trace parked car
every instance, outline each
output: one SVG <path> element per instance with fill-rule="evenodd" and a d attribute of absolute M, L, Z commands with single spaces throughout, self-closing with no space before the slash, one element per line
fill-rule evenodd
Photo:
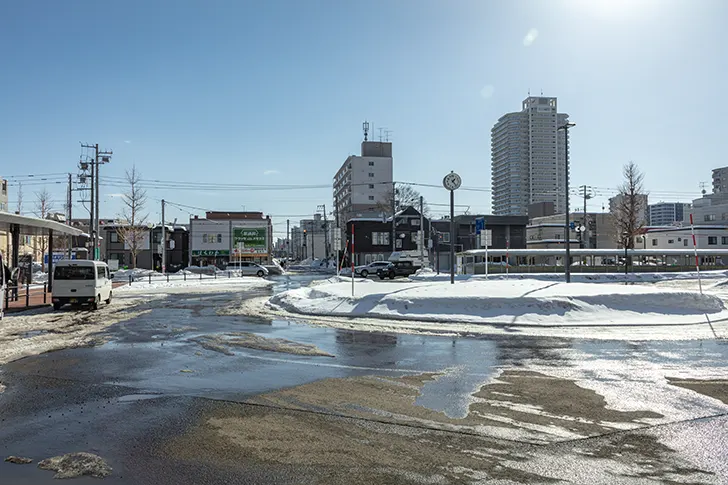
<path fill-rule="evenodd" d="M 376 274 L 378 269 L 386 267 L 389 265 L 389 261 L 376 261 L 363 266 L 355 267 L 355 271 L 356 275 L 366 278 L 371 274 Z"/>
<path fill-rule="evenodd" d="M 242 262 L 238 263 L 231 263 L 227 268 L 228 270 L 241 271 L 243 276 L 255 276 L 262 277 L 270 275 L 268 269 L 258 264 L 250 262 Z"/>
<path fill-rule="evenodd" d="M 112 298 L 112 276 L 106 263 L 100 261 L 84 260 L 61 260 L 56 263 L 53 274 L 52 301 L 54 310 L 59 310 L 64 304 L 79 305 L 88 305 L 94 310 L 98 309 L 98 305 L 103 301 L 110 305 Z"/>
<path fill-rule="evenodd" d="M 379 268 L 377 271 L 377 275 L 383 280 L 387 278 L 393 279 L 398 276 L 403 277 L 407 277 L 415 273 L 417 268 L 413 265 L 412 261 L 398 261 L 394 262 L 390 262 L 384 267 Z"/>

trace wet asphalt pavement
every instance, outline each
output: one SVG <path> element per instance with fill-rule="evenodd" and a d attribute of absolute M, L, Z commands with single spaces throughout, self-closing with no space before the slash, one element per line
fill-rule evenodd
<path fill-rule="evenodd" d="M 36 468 L 38 460 L 75 451 L 92 452 L 106 459 L 114 470 L 103 482 L 124 484 L 297 483 L 728 483 L 728 344 L 723 341 L 662 341 L 644 342 L 555 339 L 513 335 L 471 338 L 355 332 L 282 321 L 256 319 L 234 313 L 243 301 L 307 283 L 315 277 L 279 277 L 272 289 L 178 295 L 140 305 L 145 314 L 105 329 L 105 345 L 57 351 L 19 360 L 0 368 L 0 378 L 8 389 L 0 395 L 0 457 L 15 455 L 35 458 L 34 465 L 0 464 L 0 484 L 53 484 L 53 473 Z"/>

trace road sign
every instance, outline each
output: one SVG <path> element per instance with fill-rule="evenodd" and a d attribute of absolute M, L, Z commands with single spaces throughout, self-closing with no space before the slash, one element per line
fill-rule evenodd
<path fill-rule="evenodd" d="M 337 231 L 334 234 L 334 251 L 336 251 L 337 252 L 341 250 L 341 234 L 339 230 L 335 230 Z"/>
<path fill-rule="evenodd" d="M 569 226 L 571 230 L 575 230 L 575 222 L 571 222 L 570 221 Z"/>
<path fill-rule="evenodd" d="M 485 229 L 485 218 L 480 217 L 475 219 L 475 230 L 476 234 L 480 234 L 483 229 Z"/>

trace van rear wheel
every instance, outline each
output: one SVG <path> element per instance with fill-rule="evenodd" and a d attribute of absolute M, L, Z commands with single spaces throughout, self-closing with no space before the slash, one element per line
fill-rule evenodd
<path fill-rule="evenodd" d="M 62 306 L 61 303 L 53 303 L 53 307 L 54 311 L 56 311 L 60 310 L 61 306 Z"/>
<path fill-rule="evenodd" d="M 98 310 L 99 304 L 99 303 L 101 300 L 101 296 L 99 295 L 98 294 L 96 298 L 94 301 L 91 306 L 91 310 L 94 311 Z"/>

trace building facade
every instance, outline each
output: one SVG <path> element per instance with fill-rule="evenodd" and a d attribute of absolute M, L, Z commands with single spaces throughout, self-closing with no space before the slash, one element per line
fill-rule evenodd
<path fill-rule="evenodd" d="M 637 224 L 645 226 L 649 225 L 650 216 L 648 200 L 648 195 L 644 194 L 638 194 L 636 196 L 639 214 Z M 609 199 L 609 208 L 611 214 L 615 214 L 622 203 L 623 196 L 619 194 Z"/>
<path fill-rule="evenodd" d="M 465 215 L 455 216 L 455 253 L 459 252 L 482 248 L 477 236 L 477 219 L 483 218 L 488 242 L 488 249 L 526 249 L 526 227 L 528 223 L 528 216 Z M 448 270 L 450 266 L 449 255 L 451 237 L 450 230 L 450 219 L 432 220 L 432 233 L 433 239 L 431 257 L 435 267 L 443 271 Z"/>
<path fill-rule="evenodd" d="M 306 219 L 299 222 L 297 234 L 297 242 L 301 245 L 299 253 L 301 255 L 300 259 L 324 259 L 334 257 L 335 220 L 324 220 L 321 214 L 314 214 L 313 219 Z"/>
<path fill-rule="evenodd" d="M 684 222 L 689 219 L 690 211 L 692 206 L 688 203 L 674 203 L 661 202 L 649 205 L 649 226 L 672 226 L 678 223 Z"/>
<path fill-rule="evenodd" d="M 262 212 L 206 212 L 206 218 L 202 219 L 196 216 L 190 219 L 189 231 L 190 265 L 204 266 L 213 265 L 223 268 L 231 263 L 249 261 L 264 264 L 272 263 L 273 241 L 272 223 L 269 216 L 264 216 Z"/>
<path fill-rule="evenodd" d="M 522 102 L 522 111 L 506 114 L 499 119 L 491 130 L 491 169 L 493 214 L 501 215 L 527 216 L 529 204 L 544 202 L 553 202 L 556 213 L 565 211 L 565 176 L 566 158 L 565 135 L 558 128 L 568 122 L 568 114 L 558 113 L 557 99 L 552 97 L 528 97 Z"/>
<path fill-rule="evenodd" d="M 581 213 L 571 213 L 570 218 L 574 227 L 570 229 L 569 239 L 571 248 L 599 249 L 610 249 L 618 247 L 618 240 L 612 215 L 608 213 L 587 213 L 586 217 Z M 551 216 L 532 218 L 527 228 L 527 249 L 544 249 L 563 248 L 565 239 L 564 228 L 564 213 Z M 585 231 L 578 231 L 575 229 L 584 227 Z"/>
<path fill-rule="evenodd" d="M 335 215 L 339 223 L 339 227 L 345 227 L 348 220 L 354 217 L 361 217 L 374 214 L 391 203 L 393 195 L 393 169 L 392 142 L 377 142 L 364 140 L 361 145 L 361 155 L 348 157 L 336 173 L 333 179 L 333 196 Z"/>
<path fill-rule="evenodd" d="M 189 235 L 186 226 L 167 224 L 165 232 L 166 240 L 165 252 L 166 270 L 172 272 L 179 270 L 187 266 L 189 259 Z M 140 240 L 136 260 L 136 268 L 162 271 L 162 225 L 139 227 L 144 234 Z M 125 226 L 121 223 L 116 222 L 104 224 L 100 226 L 103 237 L 105 241 L 104 250 L 102 258 L 111 265 L 119 268 L 132 267 L 132 255 L 129 245 L 125 244 L 119 233 L 119 229 Z"/>
<path fill-rule="evenodd" d="M 424 238 L 422 242 L 424 255 L 428 255 L 426 244 L 430 234 L 430 223 L 428 218 L 421 218 L 419 211 L 412 207 L 408 207 L 396 214 L 395 223 L 395 235 L 394 252 L 392 241 L 393 226 L 391 217 L 387 218 L 368 217 L 351 218 L 346 224 L 347 232 L 346 245 L 350 244 L 352 227 L 354 231 L 355 250 L 354 259 L 355 265 L 364 265 L 375 261 L 388 260 L 393 252 L 403 253 L 414 257 L 418 255 L 420 250 L 418 235 L 424 220 Z"/>

